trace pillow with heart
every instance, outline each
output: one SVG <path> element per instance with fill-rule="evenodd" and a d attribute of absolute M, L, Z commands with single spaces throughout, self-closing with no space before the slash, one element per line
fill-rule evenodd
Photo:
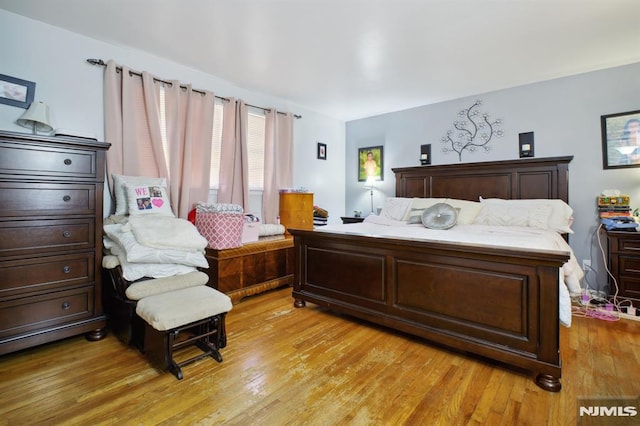
<path fill-rule="evenodd" d="M 153 186 L 143 185 L 134 185 L 132 186 L 126 186 L 127 199 L 129 208 L 129 213 L 131 216 L 152 214 L 175 217 L 172 211 L 166 187 L 158 185 Z"/>

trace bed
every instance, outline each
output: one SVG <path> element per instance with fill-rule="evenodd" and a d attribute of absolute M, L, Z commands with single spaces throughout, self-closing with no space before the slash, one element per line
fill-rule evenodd
<path fill-rule="evenodd" d="M 556 392 L 561 390 L 561 359 L 559 354 L 561 269 L 572 256 L 571 250 L 535 249 L 427 239 L 382 236 L 347 230 L 351 225 L 341 225 L 345 231 L 289 229 L 294 238 L 295 262 L 293 295 L 295 308 L 304 307 L 307 302 L 417 336 L 452 349 L 471 353 L 532 374 L 537 385 L 548 391 Z M 393 169 L 396 180 L 396 198 L 439 198 L 477 201 L 479 197 L 518 200 L 558 199 L 568 203 L 568 165 L 572 157 L 562 157 L 400 168 Z"/>

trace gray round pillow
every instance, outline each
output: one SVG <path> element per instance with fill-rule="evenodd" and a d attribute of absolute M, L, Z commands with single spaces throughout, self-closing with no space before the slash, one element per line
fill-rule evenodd
<path fill-rule="evenodd" d="M 450 205 L 445 203 L 437 203 L 423 211 L 422 216 L 422 222 L 425 227 L 433 229 L 448 229 L 452 227 L 456 224 L 458 214 L 456 209 Z"/>

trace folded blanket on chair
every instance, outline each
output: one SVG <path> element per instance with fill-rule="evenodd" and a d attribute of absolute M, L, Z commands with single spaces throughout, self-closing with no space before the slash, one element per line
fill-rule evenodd
<path fill-rule="evenodd" d="M 140 244 L 150 247 L 163 249 L 170 248 L 180 250 L 204 251 L 208 243 L 206 239 L 200 234 L 192 223 L 184 219 L 164 216 L 147 216 L 138 217 L 132 216 L 129 220 L 129 224 L 135 237 Z"/>

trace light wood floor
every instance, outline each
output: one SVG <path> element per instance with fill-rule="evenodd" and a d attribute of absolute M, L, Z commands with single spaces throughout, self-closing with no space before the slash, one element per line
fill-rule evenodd
<path fill-rule="evenodd" d="M 487 361 L 436 347 L 422 340 L 325 311 L 310 304 L 304 309 L 294 309 L 289 288 L 249 298 L 234 306 L 227 319 L 228 346 L 222 350 L 223 364 L 208 358 L 184 367 L 185 378 L 179 382 L 172 374 L 155 371 L 136 350 L 126 347 L 112 335 L 99 342 L 88 342 L 81 336 L 0 357 L 0 424 L 14 425 L 57 424 L 97 425 L 102 424 L 161 424 L 316 425 L 469 424 L 576 425 L 578 397 L 640 396 L 640 322 L 625 321 L 613 322 L 575 318 L 571 329 L 561 329 L 561 348 L 563 356 L 563 389 L 559 394 L 540 390 L 528 375 L 491 364 Z"/>

